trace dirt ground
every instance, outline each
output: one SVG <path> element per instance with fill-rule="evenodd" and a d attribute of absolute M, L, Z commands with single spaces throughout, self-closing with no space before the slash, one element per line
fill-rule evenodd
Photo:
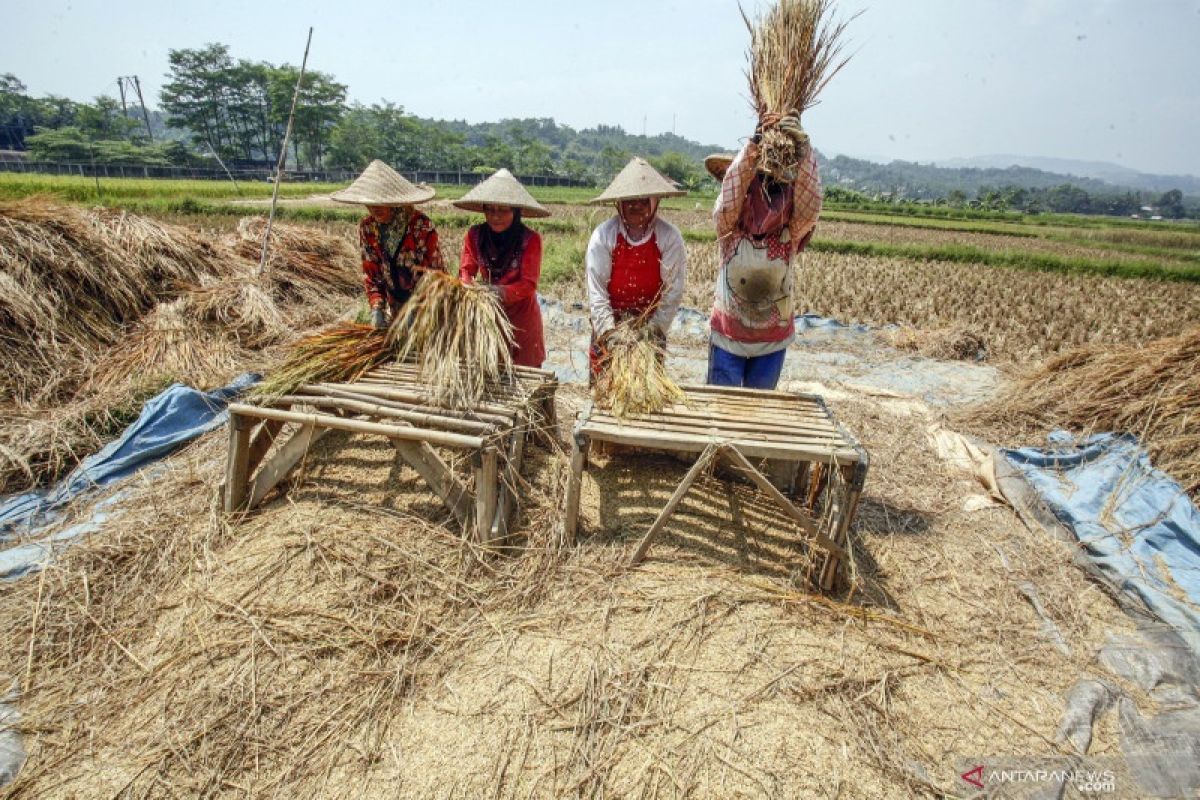
<path fill-rule="evenodd" d="M 794 527 L 741 486 L 713 476 L 692 489 L 644 564 L 630 569 L 623 564 L 688 467 L 670 456 L 624 453 L 596 457 L 584 477 L 579 544 L 567 550 L 557 541 L 566 464 L 561 450 L 533 449 L 514 546 L 508 555 L 477 560 L 449 525 L 447 511 L 384 441 L 332 434 L 315 447 L 296 486 L 247 517 L 225 521 L 214 509 L 226 444 L 219 432 L 171 459 L 160 476 L 141 480 L 119 515 L 44 573 L 4 589 L 0 601 L 10 638 L 0 673 L 24 679 L 23 713 L 29 762 L 11 792 L 21 797 L 222 795 L 358 797 L 893 797 L 967 794 L 959 775 L 974 758 L 1064 754 L 1055 737 L 1066 693 L 1079 676 L 1099 669 L 1095 655 L 1108 638 L 1133 629 L 1111 599 L 1071 564 L 1071 550 L 992 502 L 971 474 L 938 460 L 928 430 L 954 408 L 995 388 L 1004 378 L 989 367 L 936 362 L 899 355 L 870 335 L 817 335 L 793 346 L 785 386 L 819 391 L 872 457 L 865 493 L 852 534 L 854 587 L 825 597 L 793 582 L 793 566 L 805 556 Z M 551 326 L 551 362 L 567 372 L 585 335 L 568 309 Z M 672 344 L 672 367 L 681 379 L 696 379 L 705 355 L 702 342 L 682 331 Z M 587 395 L 580 384 L 564 384 L 558 398 L 563 431 Z M 1092 756 L 1119 753 L 1113 715 L 1097 726 Z M 932 377 L 907 394 L 892 379 L 909 371 Z M 1035 596 L 1066 645 L 1056 644 L 1030 598 Z"/>

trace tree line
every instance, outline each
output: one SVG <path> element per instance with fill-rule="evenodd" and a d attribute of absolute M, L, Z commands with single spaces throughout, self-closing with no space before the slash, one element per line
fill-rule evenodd
<path fill-rule="evenodd" d="M 235 58 L 226 44 L 210 44 L 200 48 L 168 50 L 168 70 L 156 110 L 123 105 L 111 96 L 101 96 L 88 103 L 55 96 L 30 97 L 21 81 L 11 74 L 0 75 L 0 149 L 27 150 L 33 160 L 192 166 L 273 167 L 277 159 L 299 71 L 294 65 Z M 347 86 L 327 72 L 305 71 L 287 161 L 288 169 L 358 171 L 376 157 L 404 171 L 429 170 L 489 173 L 503 166 L 520 175 L 553 175 L 598 184 L 608 181 L 634 154 L 646 157 L 662 172 L 687 189 L 716 188 L 701 165 L 704 155 L 725 148 L 697 143 L 673 134 L 633 135 L 614 125 L 577 130 L 548 118 L 504 120 L 486 123 L 424 119 L 407 112 L 403 106 L 387 100 L 367 105 L 347 101 Z M 1126 190 L 1094 179 L 1076 178 L 1020 167 L 1005 169 L 945 168 L 900 161 L 881 164 L 840 156 L 824 160 L 818 153 L 824 184 L 835 199 L 840 191 L 878 201 L 910 201 L 1036 212 L 1040 210 L 1128 216 L 1148 206 L 1166 218 L 1197 215 L 1196 202 L 1175 189 L 1161 194 Z"/>
<path fill-rule="evenodd" d="M 275 165 L 299 72 L 296 66 L 235 58 L 226 44 L 210 44 L 203 47 L 168 50 L 169 67 L 159 100 L 160 110 L 150 112 L 160 129 L 148 131 L 139 123 L 141 107 L 125 107 L 108 95 L 86 104 L 52 96 L 28 97 L 25 86 L 13 75 L 0 76 L 0 149 L 27 150 L 34 160 L 197 165 L 218 159 L 230 168 Z M 402 105 L 387 101 L 368 105 L 347 102 L 347 86 L 328 73 L 306 69 L 301 87 L 287 161 L 289 169 L 358 171 L 376 157 L 402 170 L 489 172 L 504 167 L 523 175 L 552 175 L 599 183 L 612 177 L 634 154 L 647 156 L 667 175 L 687 188 L 697 188 L 709 179 L 702 166 L 702 156 L 717 149 L 670 134 L 635 136 L 614 125 L 577 130 L 549 119 L 513 119 L 481 124 L 425 119 L 407 113 Z"/>

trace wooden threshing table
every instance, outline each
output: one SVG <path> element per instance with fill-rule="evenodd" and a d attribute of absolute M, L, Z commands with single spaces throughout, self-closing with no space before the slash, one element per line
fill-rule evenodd
<path fill-rule="evenodd" d="M 606 442 L 651 450 L 701 454 L 654 522 L 631 559 L 631 565 L 639 562 L 692 484 L 709 465 L 721 459 L 750 480 L 779 506 L 826 555 L 817 579 L 822 589 L 832 589 L 840 563 L 844 560 L 847 536 L 865 481 L 869 457 L 849 433 L 836 422 L 819 395 L 699 385 L 682 386 L 687 399 L 656 414 L 641 414 L 619 419 L 591 403 L 580 412 L 574 431 L 563 535 L 568 544 L 575 540 L 582 475 L 591 442 Z M 767 459 L 788 464 L 786 485 L 778 488 L 750 459 Z"/>
<path fill-rule="evenodd" d="M 227 512 L 253 509 L 302 461 L 312 444 L 331 430 L 379 435 L 391 440 L 399 453 L 422 477 L 464 528 L 473 523 L 477 540 L 485 545 L 505 536 L 518 499 L 513 489 L 522 464 L 526 436 L 531 432 L 553 430 L 556 380 L 551 371 L 514 367 L 514 380 L 492 386 L 485 398 L 468 409 L 449 409 L 432 404 L 417 367 L 410 363 L 394 363 L 375 368 L 354 382 L 307 384 L 289 395 L 230 406 L 230 438 L 223 506 Z M 469 451 L 474 467 L 474 486 L 469 490 L 433 448 L 446 447 Z M 265 456 L 273 450 L 273 456 L 263 464 Z"/>

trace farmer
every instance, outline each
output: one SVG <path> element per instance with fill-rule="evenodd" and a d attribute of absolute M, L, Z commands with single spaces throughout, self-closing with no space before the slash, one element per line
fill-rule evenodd
<path fill-rule="evenodd" d="M 774 389 L 781 375 L 786 349 L 795 337 L 792 257 L 807 246 L 821 211 L 821 189 L 815 160 L 806 133 L 801 129 L 798 114 L 767 121 L 796 142 L 797 162 L 766 173 L 758 165 L 762 125 L 736 156 L 714 155 L 704 159 L 707 170 L 722 183 L 713 214 L 717 230 L 720 261 L 712 313 L 708 384 Z"/>
<path fill-rule="evenodd" d="M 660 198 L 685 195 L 643 159 L 634 157 L 593 203 L 615 203 L 617 214 L 599 225 L 592 233 L 586 253 L 586 275 L 592 330 L 592 341 L 589 356 L 592 378 L 596 377 L 608 351 L 606 340 L 619 322 L 628 320 L 651 326 L 665 356 L 667 334 L 681 302 L 686 275 L 686 251 L 679 229 L 657 215 Z"/>
<path fill-rule="evenodd" d="M 522 218 L 548 217 L 551 213 L 537 202 L 507 169 L 501 169 L 453 204 L 457 208 L 484 213 L 485 222 L 469 228 L 463 243 L 459 274 L 464 283 L 478 283 L 495 293 L 513 327 L 514 341 L 512 352 L 514 365 L 540 368 L 545 358 L 545 349 L 542 320 L 537 295 L 541 264 L 542 244 L 540 234 L 524 225 Z"/>
<path fill-rule="evenodd" d="M 412 293 L 423 272 L 429 270 L 445 270 L 438 243 L 438 235 L 430 219 L 415 208 L 415 204 L 431 200 L 436 192 L 428 186 L 413 184 L 380 160 L 374 160 L 350 186 L 331 195 L 335 201 L 366 206 L 368 213 L 359 226 L 365 289 L 370 309 L 370 323 L 377 328 L 385 328 Z"/>

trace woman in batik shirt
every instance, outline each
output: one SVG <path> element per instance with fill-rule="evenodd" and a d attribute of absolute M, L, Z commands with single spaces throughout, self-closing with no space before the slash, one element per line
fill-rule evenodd
<path fill-rule="evenodd" d="M 444 269 L 437 233 L 430 218 L 415 208 L 415 204 L 432 199 L 435 193 L 431 187 L 412 184 L 381 161 L 375 159 L 348 188 L 330 195 L 335 201 L 366 206 L 369 213 L 359 226 L 364 286 L 371 311 L 371 323 L 382 329 L 411 295 L 423 271 Z"/>

